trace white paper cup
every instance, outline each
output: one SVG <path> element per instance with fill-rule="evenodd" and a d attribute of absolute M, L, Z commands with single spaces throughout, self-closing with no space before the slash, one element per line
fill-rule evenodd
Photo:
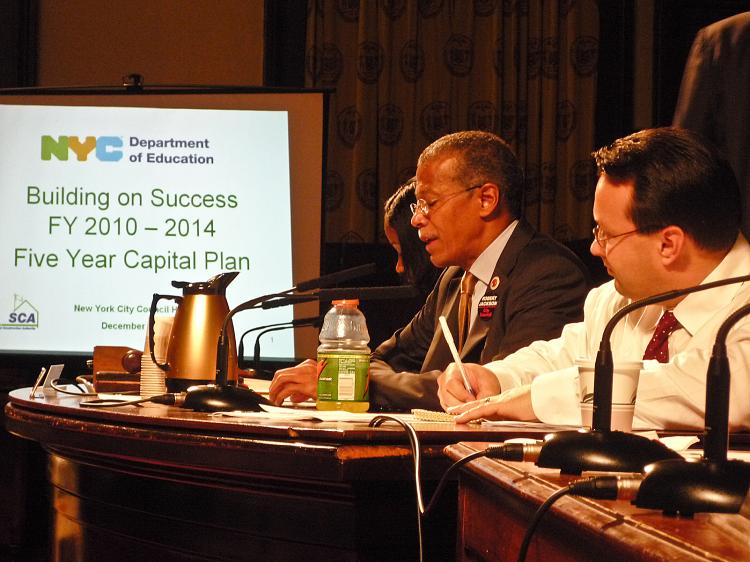
<path fill-rule="evenodd" d="M 610 425 L 611 429 L 616 431 L 631 432 L 634 414 L 634 404 L 612 404 L 611 419 Z M 588 427 L 592 427 L 593 413 L 593 403 L 580 403 L 581 413 L 582 425 Z"/>
<path fill-rule="evenodd" d="M 151 357 L 149 346 L 149 339 L 147 334 L 141 361 L 140 388 L 140 397 L 147 398 L 166 393 L 165 375 L 164 371 L 155 364 Z M 154 354 L 158 362 L 165 363 L 166 359 L 169 340 L 174 319 L 174 316 L 155 316 L 154 335 Z"/>
<path fill-rule="evenodd" d="M 614 364 L 612 399 L 613 404 L 633 405 L 635 402 L 640 372 L 643 366 L 643 361 L 621 361 Z M 589 359 L 576 359 L 579 372 L 580 402 L 588 403 L 593 401 L 594 387 L 594 361 Z"/>

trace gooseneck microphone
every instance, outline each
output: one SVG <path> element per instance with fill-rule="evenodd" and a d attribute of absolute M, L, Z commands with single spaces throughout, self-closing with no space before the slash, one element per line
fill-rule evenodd
<path fill-rule="evenodd" d="M 393 286 L 357 287 L 325 288 L 313 293 L 301 295 L 290 295 L 266 301 L 261 304 L 261 308 L 270 309 L 288 305 L 317 300 L 324 302 L 343 299 L 376 300 L 393 300 L 413 298 L 419 295 L 417 288 L 411 285 Z"/>
<path fill-rule="evenodd" d="M 317 328 L 320 328 L 323 322 L 324 317 L 319 315 L 320 316 L 309 317 L 295 320 L 291 322 L 277 325 L 267 326 L 259 332 L 255 340 L 253 351 L 253 355 L 252 366 L 257 370 L 259 369 L 260 357 L 260 340 L 262 336 L 270 332 L 285 330 L 298 327 L 309 326 Z"/>
<path fill-rule="evenodd" d="M 535 462 L 539 467 L 556 468 L 567 474 L 579 474 L 583 471 L 641 472 L 646 465 L 658 461 L 682 458 L 678 454 L 657 441 L 629 433 L 611 430 L 611 411 L 613 376 L 613 362 L 610 339 L 612 331 L 619 320 L 634 310 L 649 305 L 672 300 L 692 293 L 750 280 L 749 274 L 662 293 L 641 299 L 625 306 L 616 312 L 605 326 L 595 363 L 592 431 L 563 431 L 548 435 L 539 451 Z"/>
<path fill-rule="evenodd" d="M 244 338 L 252 332 L 258 331 L 262 331 L 275 328 L 284 329 L 315 325 L 315 321 L 319 319 L 319 315 L 314 317 L 309 317 L 259 326 L 251 328 L 245 331 L 240 338 L 238 344 L 238 357 L 240 365 L 239 366 L 244 369 L 249 367 L 250 365 L 244 362 Z"/>
<path fill-rule="evenodd" d="M 302 282 L 287 290 L 251 299 L 231 309 L 224 319 L 217 345 L 215 384 L 202 385 L 189 388 L 182 406 L 193 410 L 210 412 L 219 411 L 244 410 L 257 411 L 261 409 L 259 404 L 272 404 L 268 400 L 250 389 L 228 384 L 229 358 L 229 347 L 228 326 L 231 319 L 236 313 L 257 307 L 267 300 L 286 297 L 296 291 L 305 291 L 323 287 L 328 287 L 347 280 L 375 273 L 375 264 L 367 264 Z"/>
<path fill-rule="evenodd" d="M 703 458 L 696 462 L 689 462 L 683 459 L 667 460 L 656 462 L 646 467 L 646 473 L 633 503 L 639 507 L 660 509 L 666 513 L 688 515 L 699 512 L 734 513 L 739 512 L 750 488 L 750 463 L 727 459 L 729 417 L 730 371 L 726 347 L 726 339 L 729 331 L 739 320 L 750 313 L 750 305 L 745 305 L 728 316 L 718 330 L 706 375 L 706 392 L 704 450 Z"/>

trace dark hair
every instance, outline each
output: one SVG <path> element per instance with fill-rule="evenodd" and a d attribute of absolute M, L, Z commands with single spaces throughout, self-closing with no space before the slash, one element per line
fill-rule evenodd
<path fill-rule="evenodd" d="M 696 133 L 685 129 L 665 127 L 643 130 L 617 140 L 593 153 L 599 174 L 605 174 L 618 180 L 634 180 L 634 197 L 629 211 L 631 219 L 640 231 L 653 232 L 670 225 L 680 226 L 700 247 L 709 250 L 725 250 L 731 248 L 738 235 L 740 223 L 740 201 L 738 184 L 729 164 L 719 153 L 717 149 Z"/>
<path fill-rule="evenodd" d="M 386 200 L 384 208 L 384 215 L 386 223 L 395 231 L 399 239 L 404 270 L 404 276 L 407 282 L 417 287 L 425 294 L 432 290 L 439 271 L 430 261 L 424 245 L 419 239 L 417 230 L 411 226 L 412 212 L 409 205 L 416 202 L 415 189 L 415 178 L 411 178 Z"/>
<path fill-rule="evenodd" d="M 497 135 L 483 131 L 463 131 L 443 136 L 432 143 L 419 156 L 418 165 L 447 153 L 455 153 L 461 156 L 456 179 L 469 186 L 485 182 L 497 183 L 509 211 L 514 218 L 519 218 L 522 212 L 524 188 L 524 176 L 517 159 L 509 145 Z"/>

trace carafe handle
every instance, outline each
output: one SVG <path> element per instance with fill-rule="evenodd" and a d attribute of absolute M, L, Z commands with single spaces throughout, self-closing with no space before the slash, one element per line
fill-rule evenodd
<path fill-rule="evenodd" d="M 155 321 L 155 315 L 158 303 L 162 299 L 170 299 L 175 301 L 179 305 L 183 300 L 182 296 L 170 295 L 162 295 L 154 293 L 153 295 L 149 317 L 148 338 L 149 350 L 153 363 L 165 372 L 169 370 L 169 366 L 168 361 L 162 364 L 157 361 L 154 351 Z"/>

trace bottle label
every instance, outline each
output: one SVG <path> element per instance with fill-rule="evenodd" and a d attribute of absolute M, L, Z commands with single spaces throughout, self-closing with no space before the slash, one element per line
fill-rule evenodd
<path fill-rule="evenodd" d="M 354 401 L 361 402 L 369 400 L 369 373 L 370 357 L 368 353 L 318 353 L 318 401 Z"/>

